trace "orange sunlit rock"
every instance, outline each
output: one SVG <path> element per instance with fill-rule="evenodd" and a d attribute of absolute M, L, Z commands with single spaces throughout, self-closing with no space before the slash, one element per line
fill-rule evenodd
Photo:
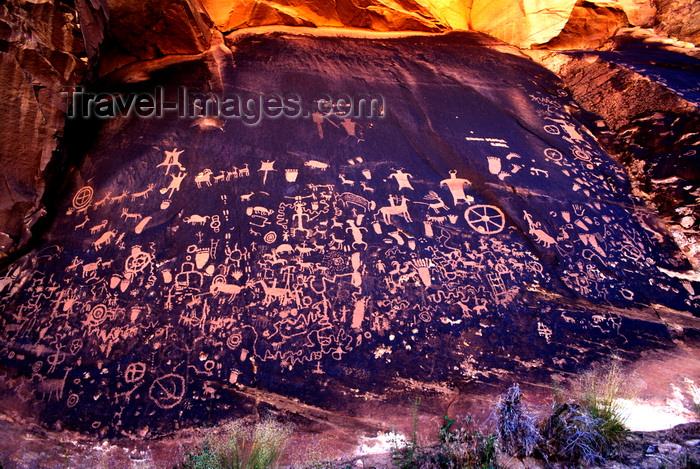
<path fill-rule="evenodd" d="M 293 25 L 343 27 L 356 27 L 383 31 L 394 30 L 412 30 L 429 31 L 445 29 L 464 29 L 467 24 L 466 6 L 455 0 L 440 1 L 430 0 L 404 0 L 390 1 L 365 0 L 354 2 L 345 0 L 332 3 L 289 0 L 248 2 L 240 0 L 204 0 L 203 4 L 216 26 L 223 31 L 227 31 L 244 27 L 271 25 Z"/>
<path fill-rule="evenodd" d="M 627 25 L 628 21 L 627 16 L 619 4 L 608 2 L 599 2 L 595 3 L 585 2 L 579 2 L 574 8 L 566 25 L 560 34 L 547 43 L 546 47 L 550 49 L 594 49 L 600 46 L 613 36 L 618 29 Z"/>
<path fill-rule="evenodd" d="M 575 0 L 558 0 L 554 1 L 532 0 L 524 0 L 520 2 L 495 2 L 487 0 L 473 0 L 471 12 L 471 26 L 476 30 L 481 31 L 520 47 L 528 47 L 534 44 L 542 44 L 557 36 L 567 23 L 576 2 Z"/>

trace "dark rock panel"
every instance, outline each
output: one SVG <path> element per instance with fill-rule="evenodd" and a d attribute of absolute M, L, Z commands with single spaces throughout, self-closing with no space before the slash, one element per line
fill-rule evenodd
<path fill-rule="evenodd" d="M 604 152 L 589 131 L 573 116 L 581 113 L 553 74 L 501 43 L 478 33 L 372 39 L 277 34 L 236 36 L 195 60 L 151 72 L 149 81 L 99 91 L 113 93 L 111 102 L 123 103 L 130 93 L 154 93 L 173 103 L 187 90 L 208 97 L 224 93 L 245 97 L 247 119 L 179 118 L 170 110 L 160 118 L 118 118 L 70 124 L 69 151 L 80 162 L 40 249 L 18 261 L 0 281 L 1 315 L 0 355 L 13 393 L 33 404 L 46 423 L 107 435 L 160 435 L 182 425 L 204 424 L 223 417 L 248 414 L 262 401 L 274 407 L 274 395 L 345 415 L 367 415 L 368 408 L 405 402 L 405 394 L 503 384 L 514 379 L 549 383 L 551 372 L 572 372 L 613 352 L 630 359 L 646 350 L 672 347 L 674 338 L 658 314 L 676 314 L 686 330 L 697 328 L 698 284 L 673 278 L 672 273 L 689 267 L 661 222 L 633 195 L 624 169 Z M 341 103 L 374 95 L 380 117 L 355 116 Z M 282 117 L 257 119 L 261 96 L 282 96 Z M 335 107 L 314 110 L 311 104 L 325 92 L 335 97 Z"/>

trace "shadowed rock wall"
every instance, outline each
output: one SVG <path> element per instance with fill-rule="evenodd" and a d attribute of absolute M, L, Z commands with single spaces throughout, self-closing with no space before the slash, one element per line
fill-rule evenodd
<path fill-rule="evenodd" d="M 7 2 L 0 6 L 0 113 L 2 117 L 0 126 L 0 253 L 4 253 L 27 242 L 31 235 L 29 229 L 43 212 L 39 200 L 44 192 L 44 179 L 42 173 L 58 146 L 58 139 L 63 133 L 65 98 L 58 94 L 62 85 L 80 82 L 86 69 L 84 48 L 75 9 L 67 2 Z"/>

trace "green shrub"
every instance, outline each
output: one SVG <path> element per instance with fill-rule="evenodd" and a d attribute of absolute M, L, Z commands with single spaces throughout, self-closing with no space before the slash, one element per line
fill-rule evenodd
<path fill-rule="evenodd" d="M 265 420 L 254 425 L 244 425 L 239 422 L 235 422 L 227 426 L 224 432 L 220 435 L 208 438 L 201 446 L 192 451 L 187 452 L 185 461 L 182 465 L 182 469 L 265 469 L 273 467 L 283 455 L 288 439 L 291 434 L 291 428 L 272 420 Z"/>
<path fill-rule="evenodd" d="M 599 432 L 611 445 L 620 441 L 629 433 L 624 424 L 628 417 L 623 412 L 617 400 L 625 395 L 624 376 L 617 361 L 606 365 L 592 368 L 580 375 L 576 388 L 577 393 L 575 401 L 584 407 L 594 419 L 599 421 Z"/>
<path fill-rule="evenodd" d="M 419 446 L 417 439 L 417 405 L 413 402 L 414 427 L 411 441 L 396 441 L 393 451 L 393 456 L 395 467 L 403 469 L 497 469 L 496 460 L 496 435 L 485 435 L 473 428 L 473 423 L 471 418 L 455 426 L 456 420 L 445 417 L 445 424 L 439 429 L 438 438 L 438 444 L 427 446 Z"/>
<path fill-rule="evenodd" d="M 478 430 L 473 428 L 473 422 L 470 417 L 458 427 L 454 428 L 456 421 L 445 416 L 445 423 L 441 428 L 438 436 L 440 443 L 425 455 L 426 464 L 422 467 L 428 468 L 455 469 L 469 468 L 494 469 L 498 467 L 496 463 L 496 436 L 483 434 Z"/>
<path fill-rule="evenodd" d="M 418 426 L 420 399 L 411 400 L 412 424 L 412 433 L 410 441 L 399 441 L 397 438 L 392 444 L 392 454 L 394 463 L 398 469 L 410 469 L 418 467 L 417 454 L 419 449 L 418 436 Z"/>

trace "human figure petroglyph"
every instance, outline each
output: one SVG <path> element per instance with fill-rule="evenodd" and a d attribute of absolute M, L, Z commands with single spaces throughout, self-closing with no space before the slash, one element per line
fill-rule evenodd
<path fill-rule="evenodd" d="M 379 211 L 382 215 L 384 223 L 388 225 L 391 224 L 391 216 L 396 215 L 403 217 L 407 222 L 413 222 L 408 211 L 408 205 L 407 207 L 408 200 L 405 196 L 401 196 L 401 202 L 399 205 L 395 205 L 395 200 L 393 196 L 389 196 L 389 200 L 390 206 L 385 206 L 380 208 Z"/>
<path fill-rule="evenodd" d="M 258 168 L 258 172 L 262 172 L 264 173 L 262 182 L 264 186 L 270 172 L 277 171 L 274 167 L 275 161 L 273 160 L 267 160 L 265 161 L 261 161 L 261 166 L 259 170 Z"/>
<path fill-rule="evenodd" d="M 346 132 L 348 137 L 353 137 L 358 138 L 358 141 L 362 141 L 362 139 L 359 139 L 356 134 L 356 128 L 358 124 L 350 119 L 343 119 L 340 123 L 340 124 Z"/>
<path fill-rule="evenodd" d="M 403 189 L 414 190 L 408 178 L 414 178 L 410 173 L 406 173 L 401 169 L 399 169 L 389 175 L 388 178 L 394 178 L 398 184 L 398 189 L 399 191 Z"/>
<path fill-rule="evenodd" d="M 312 121 L 317 127 L 317 131 L 320 139 L 323 140 L 324 138 L 323 124 L 326 119 L 324 115 L 318 112 L 314 112 L 311 116 L 312 117 Z M 332 124 L 337 127 L 335 123 L 331 121 L 328 121 Z"/>
<path fill-rule="evenodd" d="M 453 201 L 455 205 L 462 203 L 470 203 L 474 199 L 471 197 L 466 195 L 464 191 L 465 186 L 468 187 L 472 184 L 469 180 L 462 178 L 457 178 L 457 170 L 450 170 L 449 173 L 450 177 L 441 181 L 440 183 L 440 187 L 446 186 L 450 191 L 453 197 Z"/>
<path fill-rule="evenodd" d="M 362 227 L 356 225 L 354 220 L 349 219 L 345 221 L 349 225 L 345 232 L 349 232 L 353 236 L 353 240 L 352 247 L 356 249 L 361 246 L 365 249 L 369 245 L 363 240 L 363 236 L 362 232 L 368 232 L 367 228 Z"/>
<path fill-rule="evenodd" d="M 61 290 L 58 297 L 55 302 L 54 307 L 54 312 L 57 316 L 59 309 L 59 305 L 62 304 L 61 311 L 65 313 L 69 314 L 73 312 L 73 308 L 79 301 L 80 296 L 78 295 L 77 290 L 70 288 L 66 290 Z"/>
<path fill-rule="evenodd" d="M 178 151 L 176 147 L 173 151 L 165 151 L 165 157 L 164 161 L 156 166 L 157 167 L 166 166 L 165 175 L 167 176 L 172 166 L 177 166 L 179 171 L 181 172 L 185 171 L 186 168 L 181 165 L 179 161 L 179 156 L 185 151 L 183 150 Z"/>
<path fill-rule="evenodd" d="M 160 193 L 164 195 L 167 194 L 167 198 L 170 199 L 175 191 L 179 191 L 182 183 L 187 174 L 186 172 L 182 171 L 177 174 L 170 174 L 171 180 L 170 184 L 166 187 L 159 190 Z"/>

